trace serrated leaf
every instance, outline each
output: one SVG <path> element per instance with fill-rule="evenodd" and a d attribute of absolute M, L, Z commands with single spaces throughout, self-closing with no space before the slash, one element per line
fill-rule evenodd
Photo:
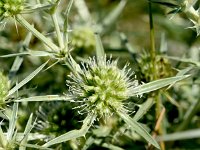
<path fill-rule="evenodd" d="M 185 75 L 183 76 L 178 76 L 167 78 L 157 80 L 141 85 L 138 86 L 132 89 L 132 91 L 131 96 L 140 95 L 145 94 L 143 93 L 147 93 L 160 89 L 173 83 L 184 79 L 188 77 L 189 77 L 189 75 Z"/>
<path fill-rule="evenodd" d="M 39 67 L 29 75 L 23 80 L 18 84 L 10 90 L 7 96 L 8 97 L 13 94 L 18 90 L 24 85 L 34 78 L 45 66 L 48 62 L 49 61 L 46 62 Z"/>
<path fill-rule="evenodd" d="M 139 110 L 137 112 L 134 116 L 133 118 L 136 122 L 137 121 L 143 116 L 145 115 L 143 114 L 147 114 L 146 113 L 151 107 L 154 103 L 155 102 L 154 99 L 150 98 L 145 101 L 147 102 L 145 102 L 139 106 Z"/>
<path fill-rule="evenodd" d="M 176 75 L 177 76 L 182 76 L 189 72 L 193 67 L 191 66 L 189 67 L 188 67 L 179 71 Z M 175 81 L 174 83 L 170 84 L 168 88 L 168 89 L 176 83 Z"/>
<path fill-rule="evenodd" d="M 86 136 L 85 135 L 88 131 L 90 127 L 91 127 L 93 123 L 96 118 L 96 115 L 92 114 L 94 115 L 90 115 L 90 114 L 84 119 L 83 124 L 80 130 L 72 130 L 68 132 L 53 139 L 43 145 L 43 147 L 48 147 L 52 145 L 68 141 L 69 140 L 71 140 L 82 136 Z"/>
<path fill-rule="evenodd" d="M 47 95 L 43 96 L 36 96 L 20 99 L 13 100 L 16 102 L 33 102 L 40 101 L 44 102 L 47 101 L 45 102 L 56 101 L 70 101 L 72 98 L 64 96 L 56 95 Z"/>
<path fill-rule="evenodd" d="M 18 105 L 18 103 L 14 103 L 12 113 L 11 118 L 9 118 L 9 126 L 7 136 L 7 140 L 10 141 L 11 141 L 12 138 L 14 134 L 15 130 L 16 123 L 17 119 Z"/>
<path fill-rule="evenodd" d="M 126 124 L 128 125 L 136 132 L 141 136 L 148 142 L 157 148 L 160 149 L 160 147 L 154 138 L 142 127 L 142 125 L 130 117 L 130 116 L 123 112 L 117 111 L 119 112 L 117 112 L 119 116 L 123 119 Z"/>
<path fill-rule="evenodd" d="M 5 58 L 11 57 L 22 56 L 27 55 L 41 57 L 49 56 L 53 56 L 52 53 L 50 53 L 46 51 L 39 51 L 27 49 L 29 50 L 24 52 L 19 53 L 4 55 L 0 56 L 0 57 Z"/>
<path fill-rule="evenodd" d="M 33 127 L 32 122 L 33 115 L 31 112 L 31 114 L 25 128 L 23 135 L 23 139 L 21 141 L 20 145 L 19 150 L 26 150 L 26 147 L 23 145 L 27 144 L 28 136 Z"/>
<path fill-rule="evenodd" d="M 52 4 L 36 4 L 35 6 L 31 6 L 31 8 L 29 9 L 25 9 L 20 13 L 25 14 L 29 14 L 35 12 L 46 10 L 50 9 L 52 6 Z"/>

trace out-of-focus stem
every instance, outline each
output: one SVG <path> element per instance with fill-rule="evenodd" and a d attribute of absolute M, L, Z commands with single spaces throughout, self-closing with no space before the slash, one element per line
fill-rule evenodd
<path fill-rule="evenodd" d="M 64 44 L 62 35 L 60 29 L 56 15 L 56 13 L 54 13 L 51 15 L 55 28 L 55 29 L 57 36 L 58 42 L 61 49 L 65 48 L 64 47 Z"/>
<path fill-rule="evenodd" d="M 152 60 L 153 61 L 155 61 L 155 52 L 156 54 L 155 49 L 155 44 L 154 29 L 153 21 L 152 8 L 150 1 L 149 4 L 149 19 L 150 23 L 149 21 L 150 27 L 150 52 Z M 153 68 L 155 68 L 154 66 Z M 154 73 L 155 75 L 155 72 Z"/>

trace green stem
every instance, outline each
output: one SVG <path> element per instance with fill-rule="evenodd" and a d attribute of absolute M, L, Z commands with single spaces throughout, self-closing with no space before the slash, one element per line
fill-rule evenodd
<path fill-rule="evenodd" d="M 57 36 L 59 45 L 62 50 L 64 47 L 64 43 L 60 29 L 56 15 L 56 13 L 53 13 L 51 16 L 54 24 Z"/>
<path fill-rule="evenodd" d="M 152 66 L 151 71 L 152 76 L 153 76 L 152 80 L 156 80 L 157 78 L 156 73 L 157 75 L 156 69 L 155 65 L 156 67 L 155 56 L 156 56 L 155 45 L 154 29 L 153 21 L 152 8 L 151 2 L 149 2 L 149 16 L 150 32 L 150 53 Z M 159 116 L 160 108 L 160 102 L 159 97 L 156 97 L 156 116 Z"/>
<path fill-rule="evenodd" d="M 155 43 L 154 26 L 153 22 L 152 5 L 150 1 L 149 3 L 149 16 L 150 32 L 150 53 L 152 66 L 151 71 L 152 76 L 152 80 L 157 80 L 158 76 L 157 78 L 156 60 L 156 56 Z M 160 91 L 158 91 L 154 96 L 156 103 L 156 118 L 158 118 L 161 112 L 161 108 L 162 102 L 160 98 L 161 98 L 160 93 Z M 158 134 L 163 134 L 163 131 L 162 126 L 159 126 L 158 132 L 160 133 Z M 161 143 L 161 149 L 164 150 L 165 148 L 164 143 Z"/>
<path fill-rule="evenodd" d="M 153 21 L 152 8 L 151 2 L 149 2 L 149 16 L 150 32 L 150 51 L 151 61 L 152 65 L 151 72 L 153 76 L 153 79 L 151 80 L 155 80 L 157 79 L 156 74 L 156 69 L 155 65 L 156 67 L 155 59 L 156 55 L 155 44 L 154 29 Z"/>
<path fill-rule="evenodd" d="M 52 42 L 38 31 L 30 24 L 20 15 L 18 15 L 20 14 L 16 15 L 16 20 L 28 30 L 39 39 L 51 49 L 56 52 L 58 52 L 59 48 Z"/>

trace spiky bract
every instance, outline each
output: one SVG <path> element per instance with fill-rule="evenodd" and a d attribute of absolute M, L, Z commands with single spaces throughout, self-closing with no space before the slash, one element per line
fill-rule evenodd
<path fill-rule="evenodd" d="M 101 117 L 106 117 L 106 118 L 116 111 L 125 111 L 123 101 L 127 100 L 130 96 L 132 87 L 138 86 L 137 80 L 131 80 L 130 78 L 133 74 L 130 69 L 127 71 L 127 65 L 122 69 L 117 68 L 117 61 L 112 61 L 111 58 L 108 60 L 104 57 L 98 59 L 98 63 L 94 58 L 90 58 L 86 63 L 82 63 L 82 66 L 78 65 L 78 68 L 82 68 L 81 71 L 75 71 L 69 75 L 70 79 L 71 80 L 67 80 L 67 84 L 69 87 L 70 95 L 74 100 L 76 102 L 80 102 L 80 106 L 75 107 L 80 109 L 79 113 L 89 113 L 93 114 L 94 113 Z"/>

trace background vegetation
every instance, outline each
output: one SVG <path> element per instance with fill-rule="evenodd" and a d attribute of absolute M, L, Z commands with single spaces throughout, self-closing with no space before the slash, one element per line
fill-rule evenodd
<path fill-rule="evenodd" d="M 120 69 L 128 63 L 131 70 L 135 73 L 132 78 L 138 81 L 144 91 L 139 91 L 137 96 L 130 97 L 126 105 L 130 109 L 129 116 L 141 125 L 159 143 L 160 149 L 199 149 L 200 141 L 200 89 L 199 66 L 200 51 L 199 32 L 200 25 L 199 0 L 172 0 L 168 1 L 160 0 L 76 0 L 47 1 L 41 0 L 32 1 L 28 0 L 23 3 L 24 9 L 8 17 L 1 15 L 0 48 L 0 71 L 4 73 L 0 75 L 0 88 L 1 114 L 0 149 L 67 149 L 111 149 L 115 150 L 150 149 L 155 149 L 156 144 L 146 139 L 147 135 L 142 135 L 131 129 L 132 125 L 128 124 L 123 117 L 111 116 L 105 121 L 101 118 L 93 123 L 86 133 L 79 132 L 69 140 L 58 139 L 57 144 L 44 147 L 45 143 L 70 131 L 82 128 L 83 121 L 87 116 L 86 114 L 80 115 L 76 108 L 77 104 L 66 100 L 69 92 L 69 87 L 66 83 L 72 70 L 68 62 L 70 55 L 79 64 L 87 61 L 89 57 L 98 56 L 99 52 L 105 52 L 108 58 L 112 55 L 112 60 L 118 59 L 118 65 Z M 33 27 L 48 39 L 47 43 L 53 43 L 62 47 L 56 28 L 56 23 L 52 20 L 55 13 L 60 33 L 67 36 L 64 41 L 66 47 L 58 51 L 51 51 L 51 47 L 38 37 L 30 28 Z M 191 6 L 197 13 L 197 20 L 194 19 L 189 10 Z M 23 16 L 31 25 L 27 27 L 19 16 Z M 1 0 L 0 5 L 10 2 L 6 0 Z M 7 91 L 6 95 L 1 91 Z M 171 79 L 166 81 L 161 79 Z M 2 137 L 6 136 L 6 140 Z"/>

